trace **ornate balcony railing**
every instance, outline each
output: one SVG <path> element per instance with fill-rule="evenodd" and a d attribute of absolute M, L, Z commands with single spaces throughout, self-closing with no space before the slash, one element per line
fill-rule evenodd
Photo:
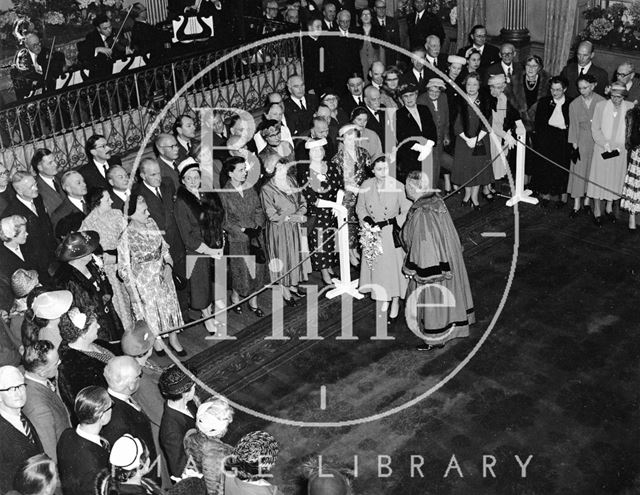
<path fill-rule="evenodd" d="M 116 154 L 124 154 L 136 150 L 158 114 L 175 95 L 181 87 L 201 71 L 238 49 L 237 47 L 211 52 L 201 52 L 156 65 L 149 65 L 102 81 L 85 83 L 22 103 L 17 103 L 0 111 L 0 158 L 9 170 L 27 169 L 35 148 L 45 147 L 53 151 L 62 170 L 85 164 L 84 143 L 89 136 L 96 133 L 104 135 Z M 299 39 L 288 39 L 271 42 L 254 49 L 231 55 L 229 59 L 211 69 L 185 92 L 166 113 L 160 127 L 153 133 L 168 131 L 177 116 L 184 113 L 195 113 L 195 109 L 201 107 L 240 108 L 250 112 L 260 109 L 268 92 L 283 91 L 288 77 L 301 71 Z M 245 41 L 274 34 L 284 26 L 279 23 L 267 23 L 260 19 L 246 19 L 245 26 Z"/>

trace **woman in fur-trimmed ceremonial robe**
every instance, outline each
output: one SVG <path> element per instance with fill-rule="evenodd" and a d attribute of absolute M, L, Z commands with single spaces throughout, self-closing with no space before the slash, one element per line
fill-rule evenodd
<path fill-rule="evenodd" d="M 412 171 L 407 178 L 406 191 L 408 198 L 414 202 L 408 213 L 402 231 L 402 241 L 407 254 L 402 269 L 404 274 L 410 278 L 405 301 L 405 316 L 408 328 L 425 341 L 416 350 L 425 351 L 443 347 L 449 340 L 469 336 L 469 325 L 475 323 L 473 301 L 466 269 L 462 255 L 462 247 L 456 230 L 447 208 L 436 190 L 430 188 L 428 176 L 420 171 Z"/>

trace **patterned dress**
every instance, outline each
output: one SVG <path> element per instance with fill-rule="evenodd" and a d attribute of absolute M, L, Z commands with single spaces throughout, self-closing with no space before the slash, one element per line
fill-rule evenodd
<path fill-rule="evenodd" d="M 101 212 L 96 209 L 92 210 L 83 221 L 80 229 L 81 231 L 90 230 L 95 231 L 99 234 L 100 240 L 100 245 L 104 251 L 115 256 L 115 252 L 125 224 L 123 213 L 119 210 L 112 208 L 105 212 Z M 111 285 L 113 292 L 113 302 L 116 312 L 120 318 L 124 327 L 125 331 L 130 331 L 133 327 L 133 319 L 131 303 L 127 290 L 117 275 L 117 261 L 109 262 L 104 262 L 104 270 Z"/>
<path fill-rule="evenodd" d="M 370 168 L 371 158 L 365 149 L 356 146 L 356 158 L 352 157 L 349 153 L 345 153 L 344 147 L 341 145 L 339 150 L 330 162 L 339 169 L 342 173 L 345 194 L 343 204 L 347 208 L 348 216 L 347 214 L 349 237 L 349 245 L 350 249 L 357 249 L 359 244 L 358 240 L 359 228 L 359 223 L 355 208 L 357 199 L 358 190 L 365 178 L 366 170 Z"/>
<path fill-rule="evenodd" d="M 640 212 L 640 109 L 637 105 L 627 112 L 626 119 L 627 128 L 626 141 L 626 145 L 630 152 L 630 160 L 623 184 L 621 207 L 633 214 Z"/>
<path fill-rule="evenodd" d="M 338 264 L 338 255 L 335 245 L 335 236 L 327 241 L 328 237 L 334 234 L 337 227 L 337 221 L 330 208 L 318 208 L 315 203 L 320 199 L 335 202 L 337 193 L 343 186 L 343 180 L 340 172 L 332 162 L 323 162 L 318 170 L 312 165 L 305 172 L 305 186 L 303 193 L 307 202 L 307 213 L 310 220 L 310 232 L 308 232 L 309 246 L 312 252 L 322 245 L 320 250 L 311 256 L 313 270 L 328 269 Z"/>
<path fill-rule="evenodd" d="M 145 228 L 140 229 L 131 222 L 125 230 L 118 245 L 118 272 L 124 281 L 129 291 L 133 306 L 136 319 L 144 319 L 152 330 L 158 333 L 165 331 L 170 328 L 183 325 L 183 321 L 172 277 L 169 271 L 165 269 L 165 263 L 171 260 L 168 244 L 164 240 L 155 220 L 148 218 Z"/>

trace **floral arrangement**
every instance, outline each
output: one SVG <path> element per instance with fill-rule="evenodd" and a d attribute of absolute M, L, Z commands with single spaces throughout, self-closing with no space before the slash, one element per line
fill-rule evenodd
<path fill-rule="evenodd" d="M 613 4 L 606 8 L 595 7 L 587 10 L 583 14 L 588 23 L 585 28 L 578 36 L 578 42 L 587 40 L 600 45 L 614 46 L 632 50 L 640 50 L 640 2 L 635 2 L 631 5 Z"/>
<path fill-rule="evenodd" d="M 18 47 L 22 41 L 14 36 L 14 31 L 23 29 L 15 29 L 19 25 L 28 26 L 28 30 L 33 30 L 41 35 L 53 26 L 68 28 L 77 28 L 89 25 L 92 20 L 98 15 L 104 13 L 116 24 L 123 19 L 126 12 L 122 7 L 122 0 L 13 0 L 14 5 L 12 9 L 0 13 L 0 41 L 10 47 Z"/>
<path fill-rule="evenodd" d="M 444 24 L 456 25 L 457 21 L 457 0 L 426 0 L 426 11 L 430 12 L 437 16 Z M 413 0 L 402 0 L 399 5 L 397 13 L 397 17 L 406 17 L 414 13 Z"/>
<path fill-rule="evenodd" d="M 379 226 L 372 226 L 365 224 L 360 231 L 360 243 L 362 247 L 362 253 L 370 269 L 374 270 L 374 264 L 377 257 L 383 253 L 381 230 Z"/>

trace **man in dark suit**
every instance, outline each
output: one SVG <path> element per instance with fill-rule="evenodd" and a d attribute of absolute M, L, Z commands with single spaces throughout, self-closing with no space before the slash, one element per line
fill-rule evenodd
<path fill-rule="evenodd" d="M 414 138 L 398 148 L 396 163 L 397 170 L 396 178 L 403 183 L 408 173 L 413 170 L 420 170 L 422 165 L 419 159 L 420 152 L 411 149 L 416 143 L 432 148 L 437 142 L 437 130 L 430 112 L 425 106 L 417 105 L 418 92 L 416 86 L 409 84 L 405 84 L 399 90 L 404 106 L 398 109 L 396 114 L 397 136 L 398 145 L 407 138 Z M 416 138 L 424 138 L 427 143 L 420 143 Z M 431 179 L 433 184 L 433 175 L 429 174 Z"/>
<path fill-rule="evenodd" d="M 434 187 L 436 187 L 442 165 L 448 170 L 451 170 L 452 160 L 450 155 L 444 153 L 444 147 L 450 143 L 450 129 L 449 110 L 447 98 L 445 93 L 446 85 L 442 79 L 438 78 L 433 78 L 427 84 L 427 92 L 419 96 L 417 102 L 418 105 L 424 105 L 430 112 L 437 131 L 437 142 L 433 150 L 433 173 Z"/>
<path fill-rule="evenodd" d="M 635 71 L 635 66 L 630 61 L 626 61 L 619 65 L 614 75 L 614 80 L 626 86 L 628 94 L 625 99 L 632 102 L 637 103 L 640 99 L 640 76 Z"/>
<path fill-rule="evenodd" d="M 306 86 L 301 76 L 294 75 L 289 78 L 287 82 L 287 86 L 290 96 L 283 101 L 285 115 L 287 124 L 293 136 L 297 135 L 309 129 L 310 124 L 314 113 L 318 106 L 318 98 L 315 94 L 305 93 Z"/>
<path fill-rule="evenodd" d="M 154 158 L 144 158 L 140 164 L 140 176 L 141 180 L 132 191 L 131 205 L 135 206 L 138 195 L 145 199 L 150 215 L 163 233 L 163 237 L 169 246 L 170 253 L 173 260 L 173 270 L 185 278 L 186 273 L 186 254 L 184 245 L 178 229 L 174 214 L 174 200 L 176 192 L 171 183 L 163 181 L 159 164 Z M 187 311 L 187 295 L 186 290 L 178 290 L 178 297 L 182 309 Z"/>
<path fill-rule="evenodd" d="M 159 134 L 154 143 L 154 152 L 157 158 L 157 161 L 160 166 L 162 182 L 170 185 L 176 192 L 180 185 L 179 176 L 177 171 L 179 151 L 179 146 L 175 137 L 169 134 Z"/>
<path fill-rule="evenodd" d="M 170 42 L 170 37 L 167 32 L 149 24 L 147 8 L 141 2 L 136 2 L 131 11 L 131 17 L 134 22 L 131 31 L 131 48 L 135 54 L 143 55 L 150 54 L 151 58 L 156 58 L 162 55 L 165 42 Z"/>
<path fill-rule="evenodd" d="M 336 20 L 337 8 L 335 3 L 331 1 L 324 1 L 322 9 L 322 29 L 326 31 L 337 31 L 338 29 Z"/>
<path fill-rule="evenodd" d="M 58 351 L 49 340 L 40 340 L 25 348 L 23 355 L 23 363 L 25 371 L 25 379 L 27 399 L 23 409 L 24 413 L 34 426 L 39 436 L 45 453 L 57 463 L 57 455 L 56 448 L 58 441 L 64 430 L 71 427 L 69 414 L 57 390 L 57 378 L 58 366 L 60 361 Z"/>
<path fill-rule="evenodd" d="M 57 447 L 58 467 L 61 483 L 64 488 L 64 495 L 85 495 L 94 492 L 96 475 L 109 466 L 109 455 L 110 445 L 108 441 L 100 435 L 102 430 L 111 420 L 113 403 L 105 388 L 94 386 L 84 387 L 77 395 L 74 404 L 74 412 L 78 422 L 78 426 L 64 431 L 59 439 Z"/>
<path fill-rule="evenodd" d="M 55 80 L 62 72 L 62 68 L 64 64 L 64 56 L 60 53 L 54 53 L 49 63 L 49 49 L 43 49 L 42 43 L 36 34 L 31 33 L 25 36 L 24 47 L 19 49 L 16 53 L 10 73 L 17 99 L 22 100 L 55 86 Z"/>
<path fill-rule="evenodd" d="M 112 156 L 111 152 L 112 150 L 103 135 L 95 134 L 88 138 L 85 144 L 85 153 L 89 162 L 76 170 L 83 176 L 89 194 L 97 188 L 109 188 L 106 176 L 108 169 L 113 165 L 121 165 L 120 158 Z"/>
<path fill-rule="evenodd" d="M 178 145 L 178 155 L 177 162 L 178 164 L 189 156 L 192 148 L 196 143 L 196 128 L 194 119 L 188 115 L 179 115 L 175 121 L 172 128 L 173 134 Z"/>
<path fill-rule="evenodd" d="M 387 15 L 386 0 L 375 0 L 374 7 L 375 14 L 372 20 L 372 36 L 388 42 L 395 45 L 400 46 L 400 32 L 397 20 L 393 17 Z M 387 65 L 395 65 L 398 53 L 394 50 L 388 49 L 381 47 L 381 51 L 384 51 L 384 60 Z"/>
<path fill-rule="evenodd" d="M 500 61 L 500 50 L 494 46 L 486 43 L 487 34 L 486 29 L 483 25 L 475 25 L 471 30 L 469 36 L 470 44 L 462 48 L 458 51 L 458 55 L 467 58 L 470 52 L 473 50 L 479 51 L 481 55 L 481 68 L 485 68 Z"/>
<path fill-rule="evenodd" d="M 349 77 L 354 73 L 360 73 L 362 69 L 359 52 L 361 44 L 360 40 L 355 39 L 350 31 L 351 15 L 348 11 L 344 10 L 339 12 L 337 17 L 340 36 L 327 37 L 326 42 L 328 50 L 328 55 L 324 60 L 329 63 L 328 68 L 331 78 L 331 82 L 334 88 L 343 88 Z"/>
<path fill-rule="evenodd" d="M 124 206 L 130 195 L 130 192 L 128 188 L 129 175 L 123 167 L 119 165 L 113 165 L 107 173 L 107 177 L 110 187 L 109 193 L 112 200 L 112 208 L 118 209 L 124 213 Z"/>
<path fill-rule="evenodd" d="M 0 219 L 3 215 L 3 214 L 7 207 L 13 199 L 15 197 L 15 193 L 13 189 L 9 184 L 10 173 L 2 163 L 0 163 Z"/>
<path fill-rule="evenodd" d="M 329 135 L 329 124 L 326 116 L 314 115 L 312 123 L 312 128 L 300 135 L 314 140 L 325 139 L 327 143 L 323 145 L 325 152 L 325 159 L 329 159 L 335 155 L 337 151 L 336 141 Z M 295 143 L 295 159 L 299 162 L 296 167 L 296 177 L 300 185 L 304 184 L 306 180 L 306 173 L 309 167 L 309 151 L 306 147 L 307 139 L 299 139 Z"/>
<path fill-rule="evenodd" d="M 54 260 L 54 252 L 56 248 L 56 243 L 50 218 L 42 200 L 39 195 L 36 179 L 27 172 L 19 171 L 12 176 L 12 186 L 16 194 L 14 200 L 5 208 L 4 216 L 21 215 L 27 219 L 27 229 L 28 235 L 26 243 L 21 248 L 24 254 L 36 261 L 41 283 L 50 281 L 49 266 Z"/>
<path fill-rule="evenodd" d="M 12 366 L 1 366 L 0 371 L 0 436 L 1 440 L 0 445 L 0 493 L 8 493 L 13 487 L 13 479 L 21 464 L 32 456 L 43 453 L 43 449 L 35 427 L 22 412 L 27 397 L 24 377 L 18 369 Z"/>
<path fill-rule="evenodd" d="M 354 73 L 349 78 L 346 85 L 347 89 L 346 93 L 342 97 L 340 101 L 340 106 L 345 112 L 349 120 L 353 110 L 357 107 L 364 106 L 364 98 L 363 94 L 364 86 L 364 81 L 362 77 L 359 73 Z"/>
<path fill-rule="evenodd" d="M 516 54 L 516 50 L 514 45 L 510 43 L 503 43 L 500 48 L 500 55 L 501 61 L 488 66 L 484 74 L 485 85 L 491 76 L 503 74 L 506 77 L 507 85 L 512 84 L 512 79 L 520 79 L 522 74 L 522 69 L 520 65 L 513 62 Z"/>
<path fill-rule="evenodd" d="M 66 194 L 65 198 L 58 208 L 51 215 L 52 222 L 56 238 L 64 238 L 68 233 L 78 230 L 82 221 L 88 213 L 87 205 L 84 199 L 87 193 L 87 188 L 83 176 L 74 170 L 64 173 L 61 179 L 62 187 Z M 65 228 L 61 230 L 61 221 L 64 219 Z"/>
<path fill-rule="evenodd" d="M 431 35 L 427 37 L 425 44 L 426 54 L 425 59 L 433 66 L 446 74 L 448 68 L 447 55 L 440 53 L 441 49 L 440 39 L 435 35 Z M 438 78 L 442 76 L 437 74 L 427 66 L 425 66 L 427 81 L 433 78 Z"/>
<path fill-rule="evenodd" d="M 87 34 L 84 40 L 78 44 L 78 52 L 79 59 L 84 66 L 89 69 L 89 74 L 90 78 L 100 78 L 110 76 L 113 71 L 113 60 L 123 57 L 126 54 L 114 46 L 113 30 L 111 22 L 105 14 L 99 14 L 93 21 L 94 30 Z"/>
<path fill-rule="evenodd" d="M 141 367 L 133 357 L 127 356 L 118 356 L 111 359 L 104 368 L 104 375 L 108 385 L 108 391 L 112 401 L 111 421 L 103 427 L 102 433 L 105 439 L 113 445 L 117 439 L 126 433 L 130 434 L 144 442 L 149 450 L 149 457 L 153 462 L 156 458 L 156 449 L 152 434 L 151 425 L 149 418 L 138 404 L 133 400 L 132 395 L 138 390 L 142 373 Z"/>
<path fill-rule="evenodd" d="M 577 62 L 572 62 L 563 68 L 560 75 L 569 83 L 565 94 L 570 99 L 576 98 L 579 94 L 577 87 L 577 79 L 580 74 L 591 74 L 596 78 L 597 82 L 594 92 L 604 96 L 604 92 L 609 83 L 609 78 L 606 71 L 592 63 L 592 60 L 594 55 L 593 44 L 588 41 L 583 41 L 578 46 L 576 53 L 576 58 Z"/>
<path fill-rule="evenodd" d="M 438 36 L 442 44 L 445 40 L 445 32 L 441 22 L 435 15 L 426 10 L 426 0 L 414 0 L 414 14 L 408 16 L 407 21 L 409 33 L 410 44 L 412 47 L 419 46 L 423 46 L 427 37 L 432 34 Z"/>
<path fill-rule="evenodd" d="M 59 179 L 57 178 L 58 168 L 55 157 L 51 151 L 45 148 L 38 148 L 35 152 L 31 160 L 31 169 L 37 172 L 36 181 L 39 193 L 48 212 L 52 214 L 65 198 Z"/>
<path fill-rule="evenodd" d="M 376 88 L 372 86 L 367 86 L 364 91 L 364 107 L 367 111 L 368 117 L 366 128 L 373 130 L 379 137 L 384 151 L 385 147 L 385 121 L 384 106 L 381 105 L 380 100 L 380 91 Z"/>
<path fill-rule="evenodd" d="M 421 60 L 424 60 L 426 56 L 426 50 L 420 46 L 412 50 L 412 52 L 416 57 L 411 59 L 412 66 L 404 72 L 400 78 L 400 85 L 414 85 L 420 95 L 426 91 L 426 85 L 428 81 L 427 76 L 427 71 L 425 66 Z"/>

